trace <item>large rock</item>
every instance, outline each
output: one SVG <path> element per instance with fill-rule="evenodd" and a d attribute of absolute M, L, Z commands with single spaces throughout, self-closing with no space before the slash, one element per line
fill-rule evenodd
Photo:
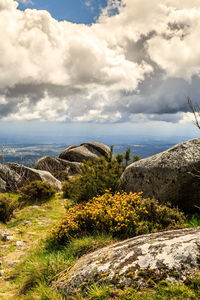
<path fill-rule="evenodd" d="M 79 146 L 71 146 L 65 149 L 59 156 L 59 158 L 70 161 L 75 162 L 81 162 L 84 160 L 93 160 L 102 156 L 108 156 L 110 152 L 110 148 L 106 145 L 99 142 L 86 142 L 88 143 L 84 143 Z"/>
<path fill-rule="evenodd" d="M 108 156 L 110 153 L 110 148 L 106 145 L 102 143 L 98 142 L 87 142 L 82 144 L 81 143 L 81 147 L 83 145 L 87 147 L 89 149 L 96 149 L 100 154 L 104 156 Z"/>
<path fill-rule="evenodd" d="M 49 172 L 57 178 L 61 180 L 62 175 L 62 171 L 66 171 L 70 176 L 81 173 L 80 164 L 81 163 L 76 162 L 72 162 L 64 160 L 59 158 L 47 156 L 45 156 L 38 160 L 34 166 L 35 169 L 48 171 Z"/>
<path fill-rule="evenodd" d="M 177 145 L 165 151 L 150 157 L 143 159 L 132 164 L 126 168 L 122 176 L 122 181 L 123 189 L 128 192 L 143 192 L 145 197 L 154 197 L 159 200 L 160 203 L 170 202 L 174 205 L 177 206 L 186 211 L 196 211 L 195 205 L 199 206 L 200 192 L 200 137 Z"/>
<path fill-rule="evenodd" d="M 2 179 L 0 177 L 0 193 L 2 193 L 6 192 L 6 182 Z"/>
<path fill-rule="evenodd" d="M 8 163 L 7 166 L 12 170 L 16 172 L 20 177 L 20 186 L 27 184 L 32 181 L 39 180 L 45 182 L 47 182 L 54 186 L 58 189 L 60 190 L 62 186 L 61 187 L 61 182 L 54 177 L 50 172 L 46 171 L 38 170 L 27 167 L 16 163 Z"/>
<path fill-rule="evenodd" d="M 139 286 L 147 286 L 150 279 L 156 282 L 162 280 L 173 281 L 177 280 L 184 281 L 188 275 L 193 275 L 200 271 L 200 262 L 199 258 L 200 244 L 200 228 L 195 228 L 191 229 L 184 229 L 150 234 L 132 238 L 109 246 L 84 256 L 77 261 L 75 265 L 61 273 L 56 283 L 54 283 L 54 287 L 62 290 L 69 295 L 74 294 L 94 282 L 98 283 L 105 282 L 111 283 L 125 287 L 135 284 Z"/>
<path fill-rule="evenodd" d="M 11 191 L 13 192 L 17 190 L 19 186 L 20 180 L 20 176 L 13 170 L 12 170 L 8 167 L 6 165 L 0 164 L 0 192 L 7 192 Z"/>

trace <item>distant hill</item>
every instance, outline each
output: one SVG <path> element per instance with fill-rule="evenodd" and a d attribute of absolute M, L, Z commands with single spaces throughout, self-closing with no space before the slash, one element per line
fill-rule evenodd
<path fill-rule="evenodd" d="M 37 160 L 41 157 L 46 155 L 51 156 L 58 156 L 63 149 L 70 145 L 64 144 L 32 144 L 8 144 L 1 147 L 0 152 L 0 162 L 14 162 L 21 163 L 28 166 L 32 165 Z M 166 144 L 162 142 L 156 141 L 145 143 L 130 143 L 114 144 L 114 156 L 118 153 L 124 153 L 127 147 L 130 147 L 131 151 L 131 157 L 136 154 L 143 158 L 147 157 L 165 150 L 174 145 L 169 143 Z"/>

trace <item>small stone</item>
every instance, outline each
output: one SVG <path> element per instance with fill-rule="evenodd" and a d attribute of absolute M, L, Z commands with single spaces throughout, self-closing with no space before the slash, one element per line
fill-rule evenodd
<path fill-rule="evenodd" d="M 19 258 L 21 259 L 25 257 L 26 256 L 28 255 L 26 253 L 22 253 L 24 254 L 21 254 Z"/>
<path fill-rule="evenodd" d="M 31 207 L 30 208 L 29 210 L 31 211 L 40 207 L 36 205 Z"/>
<path fill-rule="evenodd" d="M 1 241 L 5 242 L 13 240 L 14 238 L 11 234 L 10 236 L 8 232 L 5 232 L 1 234 Z"/>
<path fill-rule="evenodd" d="M 27 244 L 25 242 L 21 241 L 17 241 L 16 244 L 16 246 L 21 247 L 21 246 L 25 246 Z"/>
<path fill-rule="evenodd" d="M 32 224 L 32 222 L 27 220 L 24 220 L 24 224 L 27 225 Z"/>
<path fill-rule="evenodd" d="M 11 261 L 6 264 L 8 266 L 6 267 L 11 267 L 20 262 L 19 260 L 14 260 L 16 261 Z"/>
<path fill-rule="evenodd" d="M 2 234 L 7 233 L 8 235 L 8 231 L 3 229 L 0 229 L 0 233 Z"/>

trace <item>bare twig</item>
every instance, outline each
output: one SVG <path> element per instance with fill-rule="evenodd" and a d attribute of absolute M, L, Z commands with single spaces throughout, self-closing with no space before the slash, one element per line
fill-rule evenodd
<path fill-rule="evenodd" d="M 193 104 L 189 96 L 188 95 L 187 100 L 188 104 L 194 116 L 195 120 L 196 121 L 193 121 L 196 127 L 197 126 L 200 130 L 200 108 L 198 104 L 193 105 Z"/>
<path fill-rule="evenodd" d="M 193 206 L 200 210 L 200 207 L 196 205 Z"/>

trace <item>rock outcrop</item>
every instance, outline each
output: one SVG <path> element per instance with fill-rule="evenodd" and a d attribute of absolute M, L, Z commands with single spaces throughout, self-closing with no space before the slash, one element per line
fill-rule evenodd
<path fill-rule="evenodd" d="M 165 151 L 150 157 L 143 159 L 132 164 L 126 168 L 122 176 L 122 181 L 123 189 L 128 192 L 143 192 L 145 197 L 154 197 L 159 200 L 160 203 L 170 202 L 174 205 L 179 207 L 187 212 L 196 210 L 195 205 L 199 206 L 200 192 L 200 137 L 177 145 Z"/>
<path fill-rule="evenodd" d="M 39 180 L 45 182 L 47 182 L 54 186 L 58 189 L 60 190 L 62 186 L 61 187 L 61 182 L 53 176 L 50 172 L 46 171 L 38 170 L 34 169 L 15 163 L 9 163 L 7 164 L 8 168 L 9 168 L 20 176 L 20 186 L 22 186 L 32 181 Z"/>
<path fill-rule="evenodd" d="M 20 176 L 15 171 L 10 169 L 8 166 L 1 164 L 0 165 L 0 192 L 4 193 L 5 192 L 14 191 L 12 192 L 16 191 L 20 182 Z"/>
<path fill-rule="evenodd" d="M 110 148 L 106 145 L 102 143 L 98 142 L 88 142 L 81 144 L 82 147 L 82 145 L 88 147 L 90 150 L 90 147 L 97 150 L 102 156 L 108 156 L 110 153 Z"/>
<path fill-rule="evenodd" d="M 173 281 L 177 280 L 184 281 L 188 275 L 192 275 L 200 271 L 200 263 L 199 259 L 200 251 L 200 226 L 199 228 L 175 230 L 145 235 L 129 239 L 104 248 L 84 256 L 77 261 L 75 265 L 60 274 L 56 283 L 54 283 L 54 287 L 62 290 L 67 294 L 72 295 L 81 290 L 86 286 L 94 282 L 99 283 L 104 282 L 113 283 L 122 287 L 131 286 L 133 283 L 139 286 L 148 286 L 148 279 L 157 282 L 161 280 Z"/>
<path fill-rule="evenodd" d="M 2 193 L 6 192 L 6 182 L 2 179 L 0 177 L 0 193 Z"/>
<path fill-rule="evenodd" d="M 55 157 L 46 156 L 39 159 L 34 166 L 35 169 L 48 171 L 49 172 L 57 178 L 57 179 L 62 180 L 62 171 L 66 171 L 69 175 L 70 176 L 72 176 L 76 174 L 81 174 L 80 163 L 67 161 L 66 160 Z"/>
<path fill-rule="evenodd" d="M 84 143 L 79 146 L 70 146 L 63 151 L 59 156 L 59 158 L 73 162 L 82 162 L 85 160 L 93 160 L 102 156 L 106 156 L 109 155 L 110 151 L 110 148 L 106 145 L 99 142 L 86 142 L 88 143 Z"/>

